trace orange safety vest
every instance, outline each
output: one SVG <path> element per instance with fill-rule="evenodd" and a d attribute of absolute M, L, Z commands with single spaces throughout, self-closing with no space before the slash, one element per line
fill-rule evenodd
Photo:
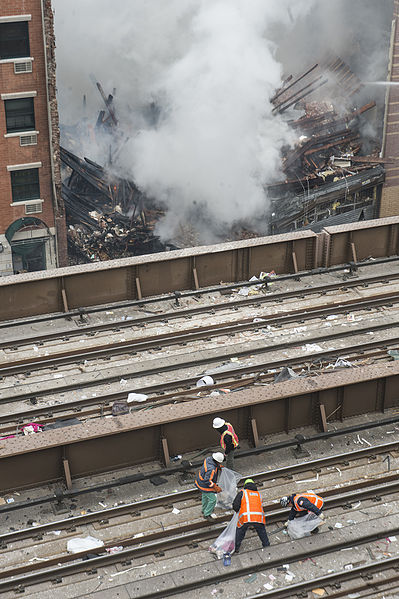
<path fill-rule="evenodd" d="M 195 484 L 199 490 L 207 492 L 214 492 L 213 488 L 215 487 L 218 476 L 218 468 L 214 464 L 212 458 L 208 457 L 204 461 L 202 466 L 196 477 Z M 207 475 L 210 468 L 210 474 L 208 477 Z"/>
<path fill-rule="evenodd" d="M 299 511 L 308 511 L 304 508 L 298 505 L 298 500 L 303 497 L 307 499 L 319 509 L 321 509 L 322 508 L 324 504 L 324 500 L 319 496 L 313 493 L 301 493 L 303 494 L 298 494 L 294 496 L 293 500 L 293 504 L 296 510 Z"/>
<path fill-rule="evenodd" d="M 252 522 L 253 523 L 260 523 L 265 524 L 265 515 L 263 509 L 260 492 L 247 489 L 243 489 L 243 495 L 239 512 L 239 517 L 237 525 L 239 529 L 243 524 Z"/>
<path fill-rule="evenodd" d="M 226 434 L 231 434 L 232 438 L 233 446 L 234 448 L 238 447 L 239 443 L 238 437 L 234 430 L 233 426 L 229 423 L 225 422 L 226 427 L 227 425 L 227 430 L 222 433 L 220 442 L 223 449 L 224 450 L 226 450 L 226 443 L 224 438 Z"/>

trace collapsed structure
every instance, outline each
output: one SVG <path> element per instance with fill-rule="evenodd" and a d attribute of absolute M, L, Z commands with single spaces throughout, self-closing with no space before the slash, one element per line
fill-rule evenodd
<path fill-rule="evenodd" d="M 364 134 L 367 116 L 376 112 L 376 101 L 370 101 L 358 108 L 355 99 L 362 90 L 362 83 L 339 57 L 330 57 L 320 64 L 315 64 L 296 79 L 289 77 L 272 99 L 275 112 L 284 113 L 294 105 L 304 113 L 297 119 L 288 122 L 298 136 L 298 141 L 294 148 L 288 148 L 283 157 L 283 166 L 286 177 L 285 183 L 268 187 L 268 194 L 272 199 L 271 232 L 278 233 L 307 228 L 319 231 L 322 227 L 378 217 L 382 186 L 384 179 L 384 160 L 379 157 L 379 141 L 375 138 L 370 138 Z M 321 89 L 326 90 L 326 97 L 334 97 L 334 102 L 320 100 Z"/>
<path fill-rule="evenodd" d="M 274 114 L 285 115 L 290 128 L 297 138 L 297 143 L 283 150 L 282 165 L 286 180 L 265 187 L 265 196 L 272 202 L 268 216 L 269 232 L 275 234 L 306 228 L 318 230 L 326 226 L 378 217 L 382 186 L 384 182 L 384 163 L 391 159 L 380 159 L 378 133 L 372 137 L 364 132 L 370 124 L 369 117 L 376 119 L 377 104 L 373 99 L 357 107 L 359 95 L 363 88 L 362 83 L 339 57 L 329 57 L 319 63 L 314 64 L 298 77 L 289 76 L 271 100 Z M 61 159 L 67 172 L 62 189 L 69 224 L 68 237 L 69 252 L 74 262 L 103 260 L 150 253 L 167 249 L 153 233 L 156 222 L 165 212 L 139 190 L 134 181 L 123 180 L 109 174 L 110 169 L 92 162 L 89 158 L 82 159 L 62 148 Z M 95 82 L 106 107 L 98 115 L 96 131 L 117 136 L 119 122 L 114 108 L 113 95 L 106 95 L 100 83 Z M 246 226 L 234 238 L 256 236 L 256 230 L 251 232 Z M 296 111 L 301 111 L 301 116 L 294 119 Z M 112 162 L 111 149 L 108 162 Z"/>

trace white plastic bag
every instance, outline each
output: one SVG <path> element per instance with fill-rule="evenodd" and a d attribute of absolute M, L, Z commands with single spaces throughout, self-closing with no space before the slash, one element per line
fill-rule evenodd
<path fill-rule="evenodd" d="M 67 546 L 67 551 L 71 553 L 78 553 L 83 551 L 87 551 L 104 546 L 104 542 L 91 536 L 88 536 L 84 538 L 73 538 L 68 541 Z"/>
<path fill-rule="evenodd" d="M 210 547 L 209 550 L 216 555 L 218 559 L 221 559 L 225 553 L 233 553 L 235 549 L 235 544 L 236 532 L 239 513 L 235 513 L 227 526 L 219 536 Z"/>
<path fill-rule="evenodd" d="M 222 490 L 217 496 L 216 508 L 227 510 L 232 510 L 232 504 L 237 493 L 237 485 L 238 481 L 242 478 L 242 475 L 234 471 L 227 468 L 222 468 L 217 484 L 221 487 Z"/>
<path fill-rule="evenodd" d="M 305 516 L 297 517 L 293 520 L 289 521 L 287 529 L 289 535 L 291 539 L 297 539 L 305 537 L 310 535 L 311 531 L 313 530 L 321 524 L 322 520 L 312 512 L 308 512 Z"/>

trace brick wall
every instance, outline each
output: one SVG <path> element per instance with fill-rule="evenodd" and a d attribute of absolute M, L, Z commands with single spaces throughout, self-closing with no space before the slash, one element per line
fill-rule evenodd
<path fill-rule="evenodd" d="M 37 145 L 20 147 L 20 137 L 5 138 L 6 126 L 4 101 L 0 101 L 0 236 L 17 219 L 25 216 L 25 206 L 10 206 L 12 199 L 10 174 L 7 170 L 7 165 L 42 162 L 42 166 L 39 170 L 40 186 L 40 195 L 43 200 L 42 213 L 35 215 L 51 228 L 56 227 L 58 234 L 57 244 L 59 251 L 58 266 L 67 265 L 66 250 L 65 216 L 60 193 L 59 134 L 57 102 L 56 98 L 53 17 L 50 0 L 44 0 L 45 15 L 46 49 L 48 68 L 48 79 L 46 75 L 46 65 L 42 23 L 42 0 L 0 0 L 0 16 L 31 15 L 29 23 L 30 56 L 34 58 L 32 73 L 15 74 L 13 62 L 0 62 L 0 93 L 11 93 L 36 91 L 38 95 L 34 98 L 35 116 L 35 128 L 39 132 Z M 50 118 L 52 127 L 51 138 L 49 131 L 48 104 L 50 108 Z M 49 84 L 47 97 L 47 79 Z"/>

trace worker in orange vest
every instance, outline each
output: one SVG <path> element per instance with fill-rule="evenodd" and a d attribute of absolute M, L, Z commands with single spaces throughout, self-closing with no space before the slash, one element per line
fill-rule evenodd
<path fill-rule="evenodd" d="M 264 548 L 270 545 L 265 526 L 265 515 L 263 509 L 261 496 L 253 479 L 246 479 L 244 483 L 244 487 L 242 491 L 238 492 L 233 502 L 233 510 L 239 515 L 237 525 L 235 545 L 235 552 L 238 553 L 242 542 L 245 536 L 247 531 L 250 527 L 254 528 L 258 535 Z"/>
<path fill-rule="evenodd" d="M 213 419 L 213 428 L 219 432 L 221 436 L 220 441 L 221 446 L 226 456 L 226 467 L 229 469 L 234 470 L 234 453 L 235 449 L 239 446 L 239 442 L 238 437 L 232 425 L 224 420 L 223 418 L 217 417 Z"/>
<path fill-rule="evenodd" d="M 322 520 L 324 520 L 324 514 L 320 513 L 324 505 L 324 500 L 313 492 L 307 492 L 305 493 L 293 494 L 289 496 L 282 497 L 280 500 L 281 507 L 285 507 L 292 506 L 288 519 L 284 526 L 288 526 L 288 522 L 294 520 L 294 518 L 304 516 L 310 512 L 312 512 Z M 318 528 L 316 528 L 311 532 L 318 532 Z"/>
<path fill-rule="evenodd" d="M 216 504 L 217 494 L 223 490 L 217 484 L 218 477 L 221 470 L 221 465 L 225 457 L 223 453 L 219 452 L 214 452 L 211 457 L 205 458 L 202 466 L 197 475 L 195 482 L 196 487 L 202 492 L 202 513 L 205 519 L 217 518 L 213 511 Z"/>

